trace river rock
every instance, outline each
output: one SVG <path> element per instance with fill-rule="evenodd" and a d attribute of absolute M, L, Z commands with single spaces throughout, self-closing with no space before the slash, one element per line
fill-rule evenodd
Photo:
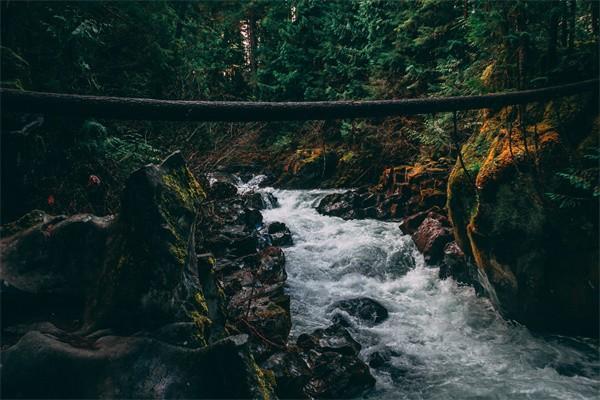
<path fill-rule="evenodd" d="M 444 247 L 448 243 L 454 239 L 450 228 L 444 225 L 443 220 L 429 214 L 423 221 L 417 230 L 412 236 L 413 240 L 418 248 L 423 254 L 427 263 L 435 264 L 442 260 Z"/>
<path fill-rule="evenodd" d="M 264 362 L 261 367 L 273 372 L 276 382 L 276 395 L 283 399 L 290 398 L 298 399 L 307 397 L 304 391 L 305 386 L 311 378 L 311 370 L 303 357 L 298 352 L 292 351 L 280 352 L 273 355 Z"/>
<path fill-rule="evenodd" d="M 298 347 L 304 350 L 315 350 L 321 352 L 335 352 L 346 355 L 357 355 L 361 349 L 360 344 L 354 340 L 348 331 L 342 327 L 335 325 L 329 327 L 324 329 L 321 328 L 316 330 L 310 334 L 303 334 L 298 337 L 297 342 Z"/>
<path fill-rule="evenodd" d="M 405 234 L 410 235 L 414 234 L 422 223 L 428 216 L 435 215 L 441 215 L 443 211 L 438 207 L 432 207 L 432 208 L 422 211 L 416 213 L 408 216 L 402 219 L 399 225 L 400 230 Z M 437 220 L 438 218 L 433 217 Z"/>
<path fill-rule="evenodd" d="M 370 298 L 364 297 L 357 298 L 338 301 L 332 305 L 332 309 L 338 309 L 343 311 L 356 318 L 367 326 L 374 326 L 386 320 L 388 316 L 388 312 L 386 308 L 378 302 Z"/>
<path fill-rule="evenodd" d="M 374 386 L 375 380 L 371 375 L 368 366 L 357 356 L 362 346 L 354 340 L 347 330 L 337 324 L 325 329 L 318 329 L 310 334 L 303 334 L 298 337 L 297 345 L 307 357 L 307 361 L 311 371 L 311 378 L 304 388 L 304 392 L 310 397 L 321 398 L 346 398 L 358 396 Z"/>
<path fill-rule="evenodd" d="M 272 245 L 277 246 L 288 246 L 293 245 L 292 235 L 288 227 L 284 223 L 278 222 L 272 222 L 267 226 L 267 230 L 271 239 Z"/>
<path fill-rule="evenodd" d="M 317 207 L 318 212 L 324 215 L 334 216 L 346 219 L 358 219 L 364 216 L 362 209 L 362 196 L 354 190 L 341 193 L 333 193 L 326 196 L 320 201 Z"/>
<path fill-rule="evenodd" d="M 260 210 L 269 209 L 277 206 L 278 202 L 277 198 L 271 193 L 267 192 L 251 192 L 243 195 L 243 200 L 246 206 L 246 207 L 255 209 Z"/>
<path fill-rule="evenodd" d="M 211 184 L 210 189 L 211 196 L 216 199 L 225 199 L 230 198 L 236 195 L 238 191 L 237 187 L 233 184 L 228 182 L 222 181 L 216 181 Z"/>

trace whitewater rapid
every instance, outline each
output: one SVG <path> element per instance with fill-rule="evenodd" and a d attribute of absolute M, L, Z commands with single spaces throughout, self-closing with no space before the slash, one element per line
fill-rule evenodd
<path fill-rule="evenodd" d="M 272 192 L 279 199 L 279 206 L 262 212 L 266 221 L 282 221 L 292 232 L 294 245 L 285 249 L 288 278 L 286 290 L 290 293 L 293 325 L 292 336 L 330 325 L 332 315 L 329 306 L 337 300 L 359 297 L 369 297 L 383 304 L 389 310 L 389 319 L 373 327 L 354 325 L 349 330 L 362 347 L 361 356 L 367 362 L 376 351 L 386 360 L 380 367 L 370 369 L 377 380 L 376 388 L 368 394 L 367 398 L 413 399 L 598 399 L 600 391 L 600 366 L 598 342 L 590 339 L 555 336 L 536 336 L 519 324 L 506 321 L 496 313 L 487 299 L 476 296 L 472 288 L 459 286 L 452 280 L 439 280 L 437 268 L 428 267 L 408 236 L 402 234 L 396 223 L 368 220 L 345 220 L 318 214 L 315 208 L 321 198 L 332 191 L 291 191 L 264 189 Z"/>

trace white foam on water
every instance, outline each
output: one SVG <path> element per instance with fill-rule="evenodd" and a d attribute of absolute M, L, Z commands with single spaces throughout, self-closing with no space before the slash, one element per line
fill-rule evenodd
<path fill-rule="evenodd" d="M 371 327 L 356 325 L 351 328 L 351 333 L 362 345 L 361 357 L 366 361 L 373 352 L 388 353 L 389 359 L 383 366 L 371 370 L 377 380 L 376 389 L 367 396 L 372 398 L 413 399 L 598 399 L 600 391 L 600 366 L 598 342 L 590 339 L 535 335 L 519 324 L 506 321 L 496 313 L 488 299 L 476 296 L 472 288 L 459 286 L 452 280 L 439 281 L 437 268 L 428 267 L 408 236 L 402 234 L 396 223 L 368 220 L 345 220 L 318 214 L 314 208 L 321 198 L 332 190 L 291 191 L 264 189 L 272 192 L 279 200 L 279 207 L 263 211 L 265 221 L 283 221 L 293 233 L 294 245 L 285 249 L 288 277 L 287 290 L 291 297 L 293 327 L 292 336 L 330 325 L 332 313 L 330 305 L 338 300 L 359 297 L 369 297 L 382 303 L 389 310 L 389 318 L 381 324 Z"/>

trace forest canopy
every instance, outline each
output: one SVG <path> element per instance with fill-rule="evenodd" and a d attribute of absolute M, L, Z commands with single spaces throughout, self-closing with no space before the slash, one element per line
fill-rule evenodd
<path fill-rule="evenodd" d="M 418 1 L 374 0 L 332 1 L 300 0 L 253 0 L 247 1 L 152 2 L 2 2 L 1 86 L 35 91 L 168 99 L 285 101 L 387 99 L 478 94 L 549 86 L 592 78 L 598 76 L 598 2 L 578 0 L 527 1 L 422 0 Z M 42 194 L 28 206 L 46 204 L 49 196 L 65 190 L 70 198 L 55 202 L 67 210 L 114 211 L 115 201 L 103 198 L 103 206 L 79 200 L 91 173 L 102 177 L 105 184 L 117 188 L 132 169 L 180 147 L 195 170 L 207 170 L 232 160 L 276 158 L 308 144 L 341 148 L 345 155 L 360 152 L 377 155 L 376 166 L 394 164 L 416 154 L 442 155 L 450 152 L 451 115 L 441 114 L 411 118 L 239 124 L 219 123 L 186 124 L 146 122 L 116 124 L 110 121 L 45 118 L 3 118 L 3 129 L 17 132 L 33 121 L 36 128 L 26 141 L 14 140 L 2 143 L 23 156 L 16 163 L 24 178 L 15 188 Z M 478 127 L 477 113 L 461 113 L 459 124 L 461 141 Z M 360 179 L 376 179 L 377 167 Z M 21 206 L 5 215 L 19 215 Z"/>

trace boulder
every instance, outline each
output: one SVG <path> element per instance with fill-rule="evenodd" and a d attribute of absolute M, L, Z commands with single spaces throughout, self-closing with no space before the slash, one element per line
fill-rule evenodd
<path fill-rule="evenodd" d="M 211 184 L 210 189 L 210 194 L 212 198 L 219 199 L 225 199 L 230 198 L 236 195 L 238 191 L 237 187 L 233 184 L 229 182 L 221 181 L 216 181 Z"/>
<path fill-rule="evenodd" d="M 172 345 L 152 337 L 94 336 L 79 336 L 54 329 L 52 333 L 29 331 L 17 344 L 2 352 L 2 380 L 1 393 L 3 398 L 256 398 L 267 399 L 273 396 L 271 375 L 257 367 L 249 351 L 246 335 L 232 336 L 203 348 L 192 348 Z"/>
<path fill-rule="evenodd" d="M 175 152 L 159 165 L 148 165 L 134 172 L 127 181 L 122 198 L 121 213 L 116 223 L 114 235 L 109 239 L 106 256 L 96 287 L 89 296 L 85 323 L 90 328 L 109 327 L 125 331 L 155 328 L 171 322 L 195 322 L 199 330 L 198 339 L 207 340 L 212 322 L 199 277 L 195 246 L 195 228 L 199 206 L 205 197 L 204 191 L 188 169 L 180 152 Z"/>
<path fill-rule="evenodd" d="M 303 334 L 298 337 L 297 345 L 305 356 L 311 371 L 311 377 L 304 388 L 304 392 L 307 396 L 317 398 L 347 398 L 359 396 L 374 386 L 375 380 L 370 373 L 369 368 L 358 356 L 361 346 L 352 337 L 347 330 L 337 324 L 324 329 L 318 329 L 310 334 Z"/>
<path fill-rule="evenodd" d="M 316 210 L 323 215 L 334 216 L 346 219 L 358 219 L 363 218 L 364 214 L 362 210 L 362 195 L 354 191 L 346 191 L 348 192 L 330 194 L 324 197 L 319 203 Z"/>
<path fill-rule="evenodd" d="M 452 230 L 445 225 L 441 219 L 435 219 L 434 216 L 428 215 L 422 222 L 417 230 L 412 236 L 414 242 L 417 247 L 423 254 L 427 262 L 431 264 L 435 264 L 442 260 L 444 247 L 448 243 L 453 240 Z"/>
<path fill-rule="evenodd" d="M 408 216 L 402 219 L 399 226 L 400 229 L 404 234 L 411 235 L 415 233 L 425 218 L 431 214 L 441 214 L 444 212 L 440 208 L 436 206 L 428 209 L 424 211 L 420 211 L 414 214 Z"/>
<path fill-rule="evenodd" d="M 275 377 L 276 385 L 276 392 L 277 396 L 283 399 L 287 399 L 291 398 L 296 399 L 307 397 L 304 391 L 305 386 L 311 378 L 311 371 L 308 365 L 302 356 L 298 352 L 292 351 L 287 352 L 280 352 L 273 355 L 266 360 L 260 367 L 271 371 Z"/>
<path fill-rule="evenodd" d="M 372 299 L 365 297 L 348 299 L 335 302 L 332 306 L 332 309 L 338 309 L 343 311 L 368 326 L 374 326 L 386 320 L 388 316 L 388 312 L 386 308 L 378 302 Z"/>
<path fill-rule="evenodd" d="M 33 211 L 7 229 L 3 229 L 3 233 L 13 234 L 0 240 L 0 278 L 8 285 L 23 292 L 31 294 L 84 295 L 94 284 L 106 251 L 106 242 L 114 222 L 114 216 L 98 217 L 88 214 L 82 214 L 71 216 L 51 216 L 39 211 Z"/>
<path fill-rule="evenodd" d="M 278 222 L 272 222 L 267 226 L 267 230 L 271 240 L 272 245 L 277 246 L 289 246 L 293 245 L 293 241 L 291 233 L 288 227 L 284 223 Z"/>
<path fill-rule="evenodd" d="M 598 335 L 600 310 L 598 254 L 598 198 L 590 199 L 573 208 L 554 203 L 547 193 L 582 196 L 559 175 L 574 165 L 584 165 L 587 151 L 597 152 L 598 140 L 597 105 L 578 97 L 576 102 L 565 100 L 570 108 L 568 112 L 562 112 L 563 117 L 570 116 L 568 121 L 560 121 L 559 127 L 568 127 L 568 131 L 559 132 L 552 121 L 557 113 L 555 104 L 549 103 L 546 113 L 536 125 L 507 131 L 505 114 L 488 114 L 482 127 L 461 149 L 468 174 L 458 162 L 450 175 L 448 186 L 448 209 L 458 246 L 473 260 L 484 280 L 494 305 L 505 317 L 516 320 L 533 329 L 571 334 Z M 596 118 L 595 126 L 590 116 Z"/>
<path fill-rule="evenodd" d="M 309 334 L 303 334 L 298 337 L 297 342 L 297 346 L 304 351 L 313 350 L 320 352 L 335 352 L 345 355 L 356 356 L 362 348 L 359 343 L 355 341 L 347 330 L 337 325 L 333 325 L 324 329 L 320 328 Z"/>

